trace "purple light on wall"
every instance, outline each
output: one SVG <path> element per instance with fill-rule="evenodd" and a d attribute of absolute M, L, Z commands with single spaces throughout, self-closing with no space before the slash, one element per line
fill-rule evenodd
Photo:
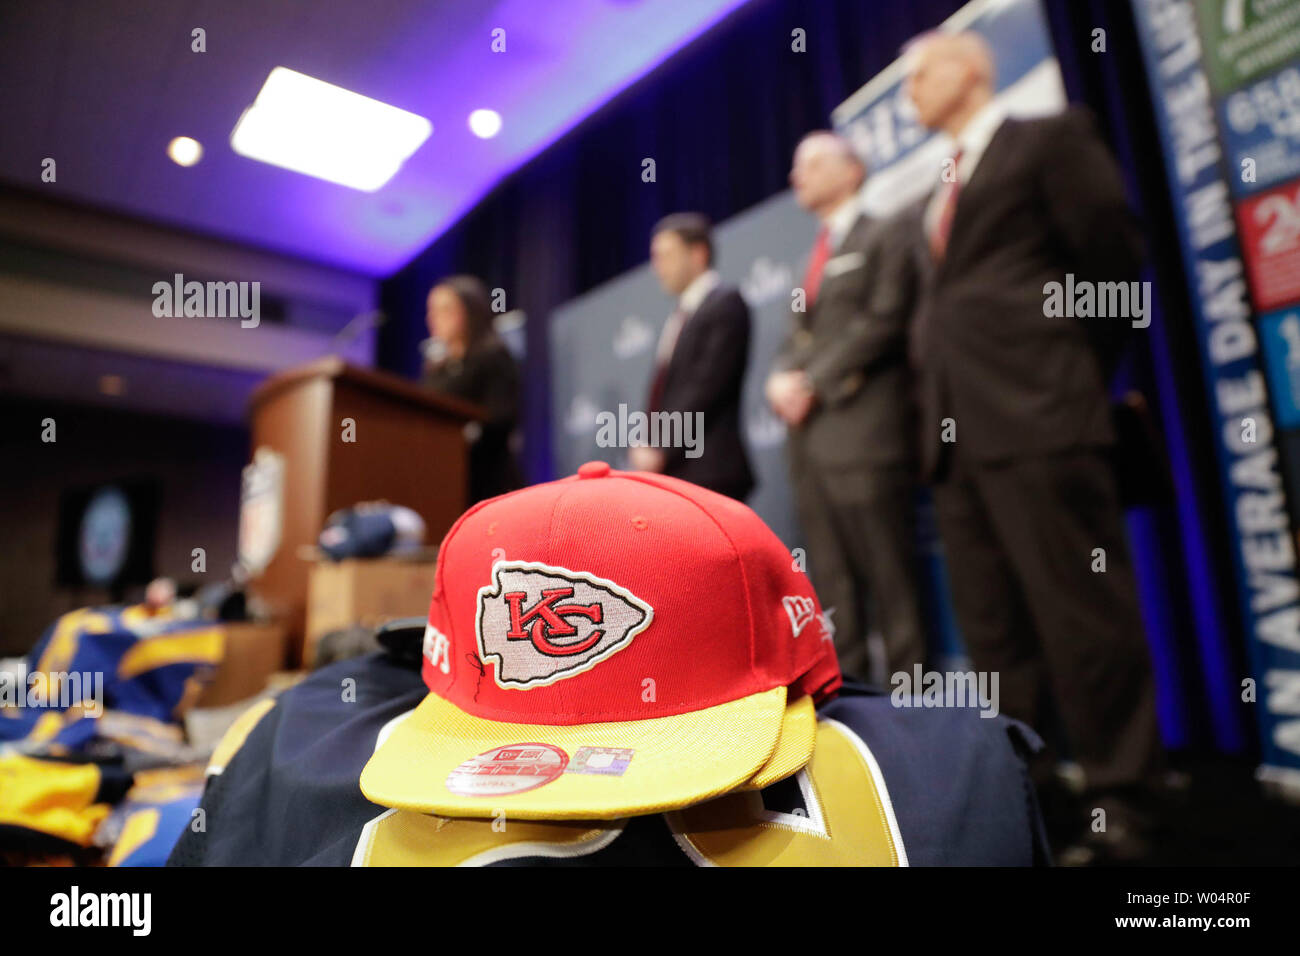
<path fill-rule="evenodd" d="M 104 0 L 93 4 L 30 4 L 9 21 L 0 42 L 0 85 L 24 89 L 24 96 L 0 99 L 0 122 L 7 129 L 40 133 L 0 138 L 0 179 L 30 190 L 42 157 L 58 156 L 58 180 L 40 185 L 44 194 L 381 277 L 400 269 L 502 180 L 627 86 L 746 2 L 741 0 L 506 0 L 492 3 L 430 3 L 426 0 L 372 0 L 355 4 L 258 4 L 234 1 L 205 7 L 206 51 L 194 51 L 187 34 L 178 40 L 170 0 Z M 427 119 L 435 132 L 372 194 L 239 155 L 230 142 L 233 129 L 256 100 L 272 70 L 280 66 Z M 184 169 L 167 156 L 168 142 L 181 133 L 203 145 L 203 161 Z M 469 114 L 484 107 L 499 112 L 503 124 L 495 136 L 482 138 L 469 129 Z M 296 160 L 339 160 L 328 145 L 306 146 L 307 136 L 293 142 L 310 155 Z M 638 175 L 641 158 L 610 156 Z"/>
<path fill-rule="evenodd" d="M 492 31 L 485 32 L 479 43 L 457 42 L 448 47 L 446 60 L 428 66 L 433 76 L 404 84 L 391 92 L 365 92 L 429 117 L 436 132 L 377 196 L 391 196 L 403 211 L 390 216 L 361 213 L 350 229 L 332 239 L 340 256 L 367 259 L 372 271 L 392 272 L 433 240 L 488 193 L 504 177 L 543 150 L 604 103 L 747 0 L 694 0 L 690 2 L 614 3 L 604 0 L 569 0 L 540 15 L 536 3 L 514 0 L 492 10 L 493 30 L 503 30 L 504 52 L 492 52 Z M 503 119 L 502 129 L 492 138 L 478 138 L 466 123 L 471 112 L 487 102 Z M 639 175 L 640 157 L 629 158 L 631 173 Z M 412 39 L 403 46 L 420 45 Z"/>

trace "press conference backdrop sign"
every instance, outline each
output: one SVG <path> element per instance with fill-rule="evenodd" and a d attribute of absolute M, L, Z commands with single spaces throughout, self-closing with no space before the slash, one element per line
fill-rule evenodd
<path fill-rule="evenodd" d="M 902 58 L 889 65 L 832 112 L 832 124 L 852 142 L 872 173 L 863 189 L 864 206 L 873 214 L 885 215 L 896 211 L 936 188 L 944 159 L 952 156 L 955 146 L 945 134 L 933 134 L 920 126 L 904 87 L 906 66 Z M 1008 115 L 1023 117 L 1047 115 L 1061 111 L 1067 103 L 1059 67 L 1039 0 L 974 0 L 955 12 L 939 29 L 950 32 L 975 31 L 988 43 L 996 65 L 995 103 Z"/>
<path fill-rule="evenodd" d="M 1300 588 L 1296 575 L 1294 505 L 1300 493 L 1300 0 L 1133 0 L 1163 150 L 1207 386 L 1245 630 L 1248 638 L 1262 748 L 1261 778 L 1300 791 Z"/>

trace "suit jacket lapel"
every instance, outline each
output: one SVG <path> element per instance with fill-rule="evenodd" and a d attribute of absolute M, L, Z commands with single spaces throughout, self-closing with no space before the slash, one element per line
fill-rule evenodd
<path fill-rule="evenodd" d="M 831 252 L 827 265 L 840 257 L 862 251 L 864 233 L 872 227 L 873 219 L 865 213 L 861 213 L 854 221 L 839 243 Z M 817 297 L 808 313 L 810 322 L 824 299 L 828 287 L 846 272 L 840 271 L 829 273 L 824 269 L 818 291 Z"/>
<path fill-rule="evenodd" d="M 1009 129 L 1016 125 L 1015 119 L 1008 117 L 1000 124 L 991 137 L 969 182 L 963 187 L 963 194 L 979 185 L 983 179 L 988 177 L 987 171 L 990 165 L 996 165 L 996 160 L 991 164 L 985 161 L 996 154 Z M 959 196 L 958 211 L 960 211 L 961 202 Z"/>
<path fill-rule="evenodd" d="M 904 215 L 911 223 L 906 233 L 910 240 L 912 258 L 921 274 L 923 283 L 928 284 L 935 272 L 935 264 L 930 248 L 925 226 L 925 213 L 934 195 L 933 191 L 916 201 Z"/>
<path fill-rule="evenodd" d="M 686 316 L 679 331 L 665 369 L 665 388 L 672 379 L 674 371 L 678 366 L 678 357 L 687 353 L 682 350 L 683 343 L 688 342 L 693 335 L 697 324 L 696 319 L 714 297 L 722 291 L 722 283 L 718 282 L 700 302 L 694 312 Z"/>
<path fill-rule="evenodd" d="M 964 221 L 969 218 L 969 204 L 967 198 L 973 190 L 978 190 L 990 174 L 988 169 L 997 162 L 996 155 L 1010 128 L 1015 124 L 1009 117 L 1001 123 L 990 139 L 969 182 L 963 185 L 959 193 L 950 228 L 943 262 L 940 267 L 950 260 Z"/>
<path fill-rule="evenodd" d="M 832 258 L 845 253 L 846 249 L 856 249 L 860 244 L 860 237 L 863 231 L 871 227 L 871 219 L 863 212 L 854 221 L 838 245 L 831 253 Z"/>

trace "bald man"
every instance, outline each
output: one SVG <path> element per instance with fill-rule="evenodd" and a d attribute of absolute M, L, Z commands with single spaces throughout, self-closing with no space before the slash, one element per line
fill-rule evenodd
<path fill-rule="evenodd" d="M 1031 121 L 1006 118 L 994 103 L 994 65 L 984 42 L 974 34 L 928 35 L 911 48 L 907 91 L 924 126 L 947 133 L 953 144 L 931 196 L 916 212 L 916 250 L 927 276 L 925 303 L 913 328 L 912 355 L 920 370 L 922 471 L 932 483 L 957 617 L 976 668 L 1000 673 L 1001 711 L 1043 730 L 1050 695 L 1088 784 L 1088 808 L 1107 808 L 1106 829 L 1087 836 L 1094 852 L 1121 857 L 1143 853 L 1141 799 L 1161 762 L 1152 677 L 1110 453 L 1115 438 L 1106 383 L 1115 346 L 1132 317 L 1073 319 L 1045 310 L 1045 286 L 1073 272 L 1076 282 L 1126 282 L 1137 278 L 1142 249 L 1139 231 L 1127 204 L 1120 174 L 1088 114 L 1079 110 Z"/>
<path fill-rule="evenodd" d="M 869 678 L 867 631 L 870 610 L 884 642 L 884 665 L 889 673 L 908 672 L 924 661 L 924 641 L 914 550 L 915 428 L 910 415 L 910 383 L 907 362 L 907 324 L 915 302 L 916 276 L 904 226 L 864 216 L 857 201 L 866 170 L 847 142 L 831 132 L 817 132 L 804 137 L 795 153 L 790 179 L 798 203 L 822 223 L 802 281 L 804 301 L 795 300 L 789 333 L 765 388 L 773 411 L 787 424 L 787 451 L 799 521 L 806 545 L 808 568 L 824 608 L 830 609 L 841 666 L 847 675 Z"/>

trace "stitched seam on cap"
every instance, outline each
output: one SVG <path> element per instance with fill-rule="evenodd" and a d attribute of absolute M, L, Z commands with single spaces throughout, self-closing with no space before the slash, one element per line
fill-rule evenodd
<path fill-rule="evenodd" d="M 496 499 L 486 499 L 473 505 L 458 518 L 444 536 L 438 550 L 435 560 L 437 564 L 435 572 L 435 593 L 441 593 L 444 571 L 444 562 L 439 560 L 446 545 L 453 537 L 462 524 L 478 511 Z"/>
<path fill-rule="evenodd" d="M 435 593 L 443 603 L 447 625 L 450 632 L 448 638 L 453 647 L 456 646 L 456 619 L 452 608 L 446 600 L 442 585 L 445 563 L 443 559 L 446 545 L 460 528 L 469 518 L 495 499 L 486 499 L 473 505 L 461 515 L 445 535 L 436 558 L 437 564 L 435 572 Z M 475 687 L 473 699 L 477 700 L 479 685 L 484 675 L 482 663 L 477 656 L 477 632 L 474 636 L 474 659 L 478 667 L 480 675 Z M 475 598 L 476 605 L 478 600 L 476 591 Z M 477 606 L 474 613 L 477 615 Z M 456 666 L 461 666 L 459 661 Z"/>
<path fill-rule="evenodd" d="M 638 477 L 633 474 L 623 474 L 622 477 L 648 485 L 672 494 L 694 506 L 714 524 L 730 546 L 740 568 L 745 597 L 745 606 L 749 622 L 750 638 L 750 646 L 749 651 L 751 674 L 756 673 L 756 640 L 757 630 L 746 566 L 734 541 L 719 521 L 698 502 L 681 492 L 653 481 Z"/>
<path fill-rule="evenodd" d="M 556 563 L 554 556 L 554 531 L 556 516 L 559 506 L 565 494 L 575 489 L 583 479 L 579 478 L 568 487 L 561 490 L 553 499 L 547 527 L 545 546 L 545 553 L 546 563 L 552 565 Z M 562 697 L 568 697 L 567 692 L 561 691 Z M 499 660 L 495 666 L 499 668 L 501 664 Z M 571 562 L 566 561 L 566 568 Z"/>

